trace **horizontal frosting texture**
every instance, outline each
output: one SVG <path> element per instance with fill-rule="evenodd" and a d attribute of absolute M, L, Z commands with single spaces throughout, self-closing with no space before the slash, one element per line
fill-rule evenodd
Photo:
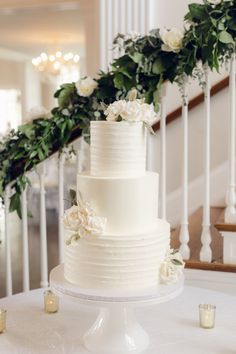
<path fill-rule="evenodd" d="M 142 122 L 123 122 L 92 121 L 90 126 L 91 132 L 90 154 L 91 160 L 91 175 L 98 176 L 137 176 L 145 173 L 146 161 L 146 130 Z"/>
<path fill-rule="evenodd" d="M 93 235 L 81 239 L 76 243 L 70 245 L 65 248 L 65 266 L 64 270 L 66 279 L 71 282 L 86 288 L 115 288 L 130 289 L 134 288 L 141 289 L 157 285 L 159 281 L 159 270 L 160 264 L 164 257 L 170 241 L 170 233 L 169 224 L 162 220 L 156 220 L 156 226 L 153 231 L 135 235 L 123 234 L 122 236 L 110 235 L 97 236 Z M 65 229 L 65 237 L 69 239 L 71 231 Z"/>
<path fill-rule="evenodd" d="M 97 216 L 106 217 L 107 221 L 105 232 L 113 234 L 134 234 L 152 230 L 155 226 L 158 213 L 158 173 L 148 172 L 142 176 L 126 178 L 96 177 L 84 174 L 79 174 L 77 178 L 77 193 L 81 194 L 83 201 L 90 202 Z"/>

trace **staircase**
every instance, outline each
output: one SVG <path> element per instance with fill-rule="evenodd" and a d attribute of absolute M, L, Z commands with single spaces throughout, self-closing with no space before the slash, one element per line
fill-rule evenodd
<path fill-rule="evenodd" d="M 217 271 L 228 272 L 236 272 L 236 265 L 223 263 L 223 239 L 219 231 L 231 231 L 236 232 L 236 225 L 225 224 L 223 220 L 224 220 L 224 207 L 211 207 L 210 213 L 211 229 L 212 240 L 211 244 L 212 252 L 212 262 L 201 262 L 199 257 L 201 246 L 200 238 L 201 232 L 202 217 L 203 211 L 202 207 L 196 210 L 189 218 L 189 227 L 190 239 L 189 243 L 190 251 L 190 259 L 186 261 L 186 267 L 192 269 L 197 269 Z M 171 231 L 171 247 L 176 248 L 180 247 L 179 235 L 180 225 Z"/>

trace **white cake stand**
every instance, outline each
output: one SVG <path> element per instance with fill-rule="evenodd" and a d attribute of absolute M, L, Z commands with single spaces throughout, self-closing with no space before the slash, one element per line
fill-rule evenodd
<path fill-rule="evenodd" d="M 84 336 L 84 345 L 90 352 L 98 354 L 139 354 L 146 350 L 149 344 L 149 336 L 137 321 L 134 312 L 135 307 L 162 303 L 170 300 L 182 293 L 184 280 L 183 277 L 177 283 L 169 285 L 161 285 L 145 292 L 115 293 L 111 291 L 87 289 L 80 288 L 76 285 L 69 283 L 64 277 L 64 269 L 63 265 L 59 265 L 51 271 L 50 278 L 50 283 L 52 290 L 58 294 L 91 306 L 92 305 L 100 308 L 100 313 L 93 325 Z"/>

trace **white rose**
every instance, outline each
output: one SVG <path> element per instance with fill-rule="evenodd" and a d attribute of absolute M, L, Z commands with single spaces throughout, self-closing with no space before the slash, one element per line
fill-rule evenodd
<path fill-rule="evenodd" d="M 74 231 L 77 232 L 81 223 L 78 212 L 78 207 L 74 205 L 69 209 L 65 211 L 64 218 L 64 226 L 69 229 Z"/>
<path fill-rule="evenodd" d="M 162 49 L 163 51 L 172 52 L 178 53 L 182 47 L 183 33 L 180 29 L 175 28 L 168 30 L 169 29 L 164 29 L 160 32 L 161 38 L 164 43 L 162 46 Z"/>
<path fill-rule="evenodd" d="M 181 277 L 185 263 L 184 262 L 182 256 L 178 250 L 170 249 L 169 249 L 166 254 L 164 261 L 161 263 L 160 270 L 160 279 L 162 283 L 168 284 L 172 283 L 177 282 L 180 277 Z"/>
<path fill-rule="evenodd" d="M 140 105 L 138 101 L 136 100 L 134 101 L 130 101 L 126 102 L 126 109 L 120 114 L 123 120 L 130 121 L 139 121 L 141 120 L 140 111 Z"/>
<path fill-rule="evenodd" d="M 106 116 L 106 120 L 109 121 L 115 121 L 119 118 L 118 117 L 122 115 L 122 114 L 126 109 L 126 101 L 124 100 L 120 100 L 114 102 L 108 106 L 104 113 Z"/>
<path fill-rule="evenodd" d="M 40 118 L 43 119 L 48 119 L 49 117 L 49 113 L 50 113 L 45 107 L 41 106 L 39 106 L 31 108 L 29 112 L 27 112 L 26 117 L 25 123 L 29 123 L 35 120 Z"/>
<path fill-rule="evenodd" d="M 157 118 L 156 111 L 155 113 L 153 104 L 149 105 L 150 104 L 143 103 L 141 106 L 141 110 L 140 115 L 141 113 L 142 119 L 143 121 L 149 124 L 152 124 Z"/>
<path fill-rule="evenodd" d="M 85 97 L 87 97 L 91 95 L 97 87 L 98 86 L 97 82 L 90 77 L 86 77 L 85 79 L 82 79 L 77 82 L 76 85 L 77 90 L 79 95 Z"/>
<path fill-rule="evenodd" d="M 88 216 L 87 221 L 86 230 L 91 233 L 96 235 L 100 235 L 104 233 L 105 227 L 107 221 L 106 218 L 102 217 L 94 216 Z"/>
<path fill-rule="evenodd" d="M 208 2 L 209 3 L 213 5 L 216 5 L 221 3 L 223 1 L 221 0 L 207 0 Z"/>
<path fill-rule="evenodd" d="M 175 266 L 173 263 L 169 262 L 163 262 L 160 267 L 160 279 L 162 283 L 167 284 L 173 283 L 177 282 L 180 277 L 181 277 L 183 269 L 183 266 Z"/>

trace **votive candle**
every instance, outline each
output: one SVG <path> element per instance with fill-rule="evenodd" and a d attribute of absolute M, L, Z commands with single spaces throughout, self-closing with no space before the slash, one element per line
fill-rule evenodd
<path fill-rule="evenodd" d="M 6 312 L 8 312 L 4 309 L 0 309 L 0 333 L 3 333 L 6 329 Z"/>
<path fill-rule="evenodd" d="M 209 304 L 200 304 L 199 307 L 199 319 L 200 327 L 208 329 L 213 328 L 214 328 L 215 324 L 215 314 L 216 306 Z"/>
<path fill-rule="evenodd" d="M 48 290 L 44 292 L 44 309 L 46 313 L 54 313 L 58 312 L 59 306 L 59 300 L 58 296 L 57 296 L 50 290 Z"/>

